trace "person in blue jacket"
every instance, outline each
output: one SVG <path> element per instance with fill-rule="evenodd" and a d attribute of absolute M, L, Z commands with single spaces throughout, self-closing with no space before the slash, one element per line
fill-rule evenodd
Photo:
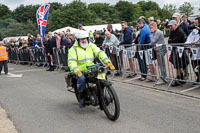
<path fill-rule="evenodd" d="M 133 39 L 133 29 L 129 26 L 128 25 L 126 21 L 122 21 L 121 23 L 122 29 L 122 36 L 121 40 L 120 45 L 124 45 L 126 49 L 128 52 L 127 51 L 127 56 L 128 58 L 131 71 L 131 73 L 126 77 L 129 78 L 134 77 L 136 75 L 135 70 L 134 62 L 132 57 L 131 54 L 131 50 Z M 123 64 L 123 61 L 121 58 L 122 62 Z M 121 56 L 122 58 L 122 53 Z"/>
<path fill-rule="evenodd" d="M 150 47 L 146 45 L 141 45 L 144 44 L 149 44 L 151 42 L 150 37 L 151 32 L 149 26 L 145 23 L 144 19 L 139 19 L 137 22 L 137 26 L 138 26 L 140 30 L 140 33 L 139 38 L 140 36 L 139 42 L 139 46 L 137 47 L 137 51 L 141 51 L 142 49 L 143 53 L 143 58 L 142 60 L 140 56 L 138 56 L 138 62 L 140 70 L 142 74 L 141 73 L 141 78 L 138 79 L 142 81 L 146 80 L 147 74 L 147 67 L 145 54 L 146 50 Z"/>

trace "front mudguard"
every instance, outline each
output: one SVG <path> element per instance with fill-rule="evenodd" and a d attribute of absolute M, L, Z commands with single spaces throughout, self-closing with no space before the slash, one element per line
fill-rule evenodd
<path fill-rule="evenodd" d="M 113 85 L 111 84 L 113 83 L 107 80 L 99 80 L 98 82 L 97 80 L 98 93 L 99 105 L 101 110 L 103 110 L 103 104 L 102 106 L 103 102 L 103 100 L 102 102 L 103 98 L 103 88 L 109 86 Z"/>
<path fill-rule="evenodd" d="M 112 82 L 107 80 L 100 80 L 100 83 L 102 86 L 103 87 L 107 86 L 105 87 L 110 86 L 112 85 Z"/>

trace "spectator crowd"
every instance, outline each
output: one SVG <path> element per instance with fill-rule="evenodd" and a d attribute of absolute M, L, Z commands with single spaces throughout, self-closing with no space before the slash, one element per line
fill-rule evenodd
<path fill-rule="evenodd" d="M 191 62 L 193 70 L 196 75 L 196 82 L 200 82 L 200 48 L 196 46 L 200 43 L 200 17 L 196 17 L 193 22 L 189 21 L 187 16 L 182 16 L 178 13 L 174 13 L 171 19 L 163 21 L 159 20 L 154 20 L 154 17 L 149 17 L 147 20 L 144 16 L 140 16 L 138 19 L 136 28 L 130 27 L 126 21 L 122 21 L 121 24 L 122 29 L 119 31 L 113 29 L 111 24 L 108 24 L 106 30 L 105 28 L 99 31 L 94 30 L 94 33 L 91 31 L 88 33 L 90 37 L 89 39 L 101 49 L 105 51 L 118 71 L 115 75 L 121 75 L 123 71 L 126 71 L 126 67 L 124 61 L 125 55 L 128 59 L 129 68 L 130 72 L 127 78 L 134 78 L 137 74 L 135 66 L 136 62 L 138 63 L 141 74 L 141 77 L 137 80 L 151 82 L 156 82 L 157 84 L 161 84 L 166 82 L 167 73 L 165 57 L 166 53 L 170 51 L 169 57 L 169 61 L 173 66 L 175 70 L 176 76 L 176 80 L 172 84 L 172 86 L 178 86 L 185 83 L 189 76 L 189 66 L 190 62 L 189 58 L 191 55 Z M 61 59 L 63 66 L 67 66 L 67 52 L 73 45 L 76 40 L 76 34 L 72 34 L 68 28 L 67 30 L 62 32 L 56 33 L 50 33 L 46 34 L 42 44 L 40 34 L 35 37 L 29 33 L 27 34 L 28 40 L 21 39 L 15 40 L 5 41 L 4 43 L 7 47 L 10 53 L 17 50 L 18 52 L 26 50 L 29 51 L 33 49 L 38 49 L 33 52 L 35 53 L 41 50 L 41 56 L 44 55 L 44 59 L 48 64 L 49 68 L 48 71 L 54 71 L 55 67 L 54 48 L 55 48 L 59 51 L 57 54 L 62 54 Z M 23 60 L 22 64 L 26 64 L 29 59 L 25 59 L 26 57 L 21 54 L 19 56 L 19 60 Z M 157 77 L 156 64 L 156 59 L 159 67 L 159 72 L 161 76 Z M 83 25 L 79 24 L 78 26 L 79 30 L 84 30 Z M 191 49 L 196 47 L 196 55 Z M 123 46 L 125 50 L 120 49 L 120 46 Z M 148 72 L 151 74 L 147 80 Z M 185 49 L 180 49 L 181 45 Z M 13 55 L 9 55 L 10 59 L 11 59 Z M 168 47 L 167 44 L 170 46 L 172 47 Z M 190 49 L 187 47 L 192 47 Z"/>

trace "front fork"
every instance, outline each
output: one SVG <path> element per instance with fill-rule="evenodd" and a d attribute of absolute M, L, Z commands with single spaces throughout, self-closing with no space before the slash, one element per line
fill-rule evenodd
<path fill-rule="evenodd" d="M 104 87 L 112 85 L 112 83 L 111 82 L 107 80 L 103 80 L 99 79 L 99 81 L 98 79 L 96 83 L 98 90 L 98 96 L 100 109 L 103 110 L 103 108 L 104 100 L 103 102 L 104 90 L 103 92 Z"/>

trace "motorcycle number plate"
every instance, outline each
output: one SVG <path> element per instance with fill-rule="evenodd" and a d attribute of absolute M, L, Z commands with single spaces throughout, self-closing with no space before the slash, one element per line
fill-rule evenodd
<path fill-rule="evenodd" d="M 102 73 L 98 73 L 98 74 L 97 78 L 100 79 L 105 80 L 106 78 L 106 74 L 104 73 L 100 74 Z"/>

